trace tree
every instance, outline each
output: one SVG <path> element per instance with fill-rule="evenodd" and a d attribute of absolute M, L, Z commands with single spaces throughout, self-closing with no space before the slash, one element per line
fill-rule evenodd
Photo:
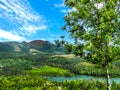
<path fill-rule="evenodd" d="M 59 40 L 54 40 L 56 46 L 59 47 L 61 46 L 61 44 Z"/>
<path fill-rule="evenodd" d="M 70 11 L 72 12 L 68 12 L 66 16 L 64 18 L 66 22 L 64 26 L 63 25 L 63 29 L 67 31 L 73 38 L 77 38 L 78 40 L 83 42 L 84 43 L 78 42 L 80 43 L 75 44 L 75 54 L 81 56 L 81 57 L 90 61 L 94 63 L 96 63 L 102 66 L 103 70 L 106 70 L 106 74 L 107 90 L 110 90 L 110 81 L 108 69 L 110 63 L 116 60 L 120 59 L 119 55 L 120 53 L 120 12 L 120 0 L 65 0 L 65 5 L 72 10 Z"/>
<path fill-rule="evenodd" d="M 68 54 L 70 54 L 72 51 L 72 47 L 73 49 L 72 44 L 66 44 L 65 46 L 65 50 L 67 51 L 64 51 Z"/>
<path fill-rule="evenodd" d="M 60 36 L 61 40 L 61 45 L 64 46 L 66 42 L 65 42 L 64 38 L 66 37 L 64 36 Z"/>
<path fill-rule="evenodd" d="M 60 36 L 60 41 L 59 39 L 55 40 L 54 39 L 55 44 L 57 47 L 64 46 L 68 43 L 69 42 L 67 42 L 64 40 L 65 36 Z"/>

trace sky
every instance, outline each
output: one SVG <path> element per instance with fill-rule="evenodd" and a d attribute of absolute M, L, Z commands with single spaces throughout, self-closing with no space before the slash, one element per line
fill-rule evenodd
<path fill-rule="evenodd" d="M 0 0 L 0 41 L 24 41 L 41 40 L 46 40 L 52 42 L 54 42 L 54 40 L 59 39 L 60 36 L 64 35 L 67 41 L 71 41 L 71 39 L 68 33 L 62 30 L 61 29 L 61 28 L 65 23 L 63 18 L 66 14 L 68 11 L 67 7 L 65 7 L 64 2 L 63 0 Z"/>

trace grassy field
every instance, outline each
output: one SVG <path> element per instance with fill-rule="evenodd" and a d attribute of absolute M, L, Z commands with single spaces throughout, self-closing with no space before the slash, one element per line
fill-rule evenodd
<path fill-rule="evenodd" d="M 44 66 L 40 68 L 35 68 L 31 70 L 27 70 L 27 72 L 26 70 L 27 74 L 32 75 L 36 75 L 49 76 L 70 76 L 74 74 L 69 72 L 71 71 L 59 68 L 57 68 L 49 66 Z"/>
<path fill-rule="evenodd" d="M 75 58 L 75 55 L 73 54 L 66 54 L 62 55 L 53 55 L 57 57 L 59 56 L 60 57 L 69 58 L 67 59 L 71 58 Z"/>

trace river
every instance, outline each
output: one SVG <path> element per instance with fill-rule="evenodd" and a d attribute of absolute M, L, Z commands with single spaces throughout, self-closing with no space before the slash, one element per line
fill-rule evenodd
<path fill-rule="evenodd" d="M 68 77 L 59 76 L 57 77 L 49 77 L 48 79 L 53 81 L 62 82 L 65 80 L 76 80 L 80 79 L 89 80 L 92 78 L 94 78 L 96 80 L 100 79 L 104 81 L 106 80 L 106 78 L 101 76 L 97 77 L 99 76 L 95 76 L 81 75 L 74 75 L 76 76 Z M 116 77 L 111 77 L 110 79 L 110 83 L 112 83 L 112 81 L 115 81 L 116 83 L 120 83 L 120 78 Z"/>

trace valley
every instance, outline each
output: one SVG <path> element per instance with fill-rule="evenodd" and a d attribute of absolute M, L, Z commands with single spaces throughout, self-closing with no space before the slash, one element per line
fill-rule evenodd
<path fill-rule="evenodd" d="M 0 88 L 1 90 L 5 90 L 8 88 L 12 88 L 8 90 L 16 89 L 20 88 L 20 90 L 42 90 L 45 88 L 47 88 L 45 90 L 51 90 L 55 89 L 57 90 L 59 86 L 62 90 L 74 90 L 74 88 L 81 88 L 81 90 L 84 90 L 84 88 L 91 88 L 90 90 L 97 88 L 99 88 L 103 90 L 106 90 L 105 82 L 103 79 L 99 78 L 97 79 L 93 78 L 93 77 L 100 76 L 104 77 L 105 76 L 105 72 L 99 65 L 90 63 L 89 61 L 84 60 L 77 56 L 77 57 L 72 54 L 59 54 L 49 53 L 43 54 L 39 53 L 33 54 L 35 53 L 1 53 L 0 56 L 0 69 Z M 120 61 L 116 61 L 118 62 L 113 62 L 109 68 L 111 77 L 119 78 L 120 76 L 119 70 L 120 66 Z M 57 81 L 57 82 L 49 78 L 55 77 L 59 77 L 57 79 L 60 77 L 75 77 L 79 75 L 83 75 L 94 76 L 92 77 L 88 79 L 87 80 L 87 76 L 85 80 L 82 78 L 74 79 L 70 81 L 69 80 L 64 80 L 61 82 Z M 111 85 L 112 88 L 119 88 L 120 84 L 120 83 L 117 82 L 117 83 L 112 80 Z M 101 87 L 96 85 L 99 84 L 103 86 Z M 93 86 L 95 87 L 90 86 L 91 84 L 96 86 Z M 80 86 L 82 85 L 87 85 L 85 86 Z M 48 78 L 48 79 L 46 78 L 47 76 Z"/>

